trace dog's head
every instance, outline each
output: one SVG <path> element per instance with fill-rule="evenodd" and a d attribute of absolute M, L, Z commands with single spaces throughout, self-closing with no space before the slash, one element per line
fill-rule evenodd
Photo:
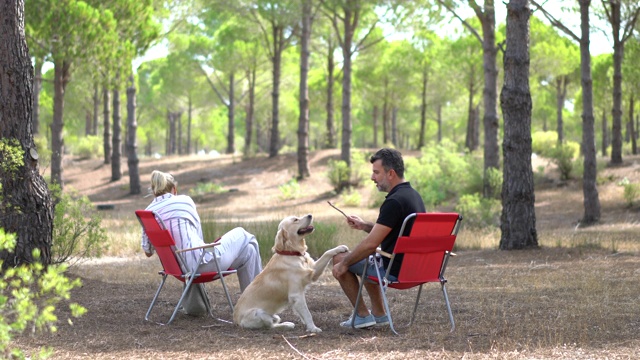
<path fill-rule="evenodd" d="M 292 216 L 286 217 L 280 222 L 276 236 L 273 251 L 294 251 L 302 253 L 306 252 L 307 248 L 304 237 L 314 231 L 313 223 L 313 217 L 310 213 L 302 217 Z"/>

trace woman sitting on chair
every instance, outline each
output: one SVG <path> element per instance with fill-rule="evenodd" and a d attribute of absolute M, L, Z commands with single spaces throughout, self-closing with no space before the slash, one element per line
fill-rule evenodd
<path fill-rule="evenodd" d="M 206 245 L 204 241 L 200 219 L 192 198 L 186 195 L 177 195 L 177 184 L 172 175 L 160 171 L 154 170 L 151 175 L 151 190 L 155 198 L 146 209 L 155 212 L 162 220 L 171 234 L 179 249 L 191 248 Z M 203 250 L 196 250 L 185 253 L 186 265 L 190 270 L 198 266 L 198 272 L 217 272 L 231 268 L 236 269 L 241 291 L 243 291 L 262 270 L 262 264 L 257 240 L 255 236 L 241 227 L 237 227 L 225 234 L 217 241 L 218 245 L 213 248 L 221 269 L 217 269 L 213 260 L 214 253 L 205 252 L 201 265 L 197 266 Z M 154 254 L 154 250 L 143 230 L 142 235 L 142 248 L 148 258 Z"/>

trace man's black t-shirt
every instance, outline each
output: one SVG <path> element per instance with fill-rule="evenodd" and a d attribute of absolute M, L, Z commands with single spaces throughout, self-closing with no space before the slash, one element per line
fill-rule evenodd
<path fill-rule="evenodd" d="M 380 208 L 379 216 L 376 223 L 392 228 L 392 230 L 381 243 L 381 249 L 386 252 L 391 253 L 393 252 L 403 221 L 410 214 L 415 213 L 426 212 L 422 198 L 416 190 L 412 188 L 409 182 L 404 182 L 396 186 L 389 192 Z M 397 277 L 402 261 L 402 255 L 395 258 L 390 274 Z M 386 269 L 389 263 L 388 258 L 382 257 Z M 410 226 L 404 230 L 407 235 L 410 230 Z"/>

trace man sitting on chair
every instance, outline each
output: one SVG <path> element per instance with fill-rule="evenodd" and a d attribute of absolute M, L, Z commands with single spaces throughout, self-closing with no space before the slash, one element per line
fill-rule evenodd
<path fill-rule="evenodd" d="M 186 195 L 177 195 L 177 183 L 170 174 L 155 170 L 151 175 L 151 190 L 155 198 L 146 209 L 155 212 L 162 220 L 171 234 L 178 249 L 191 248 L 205 245 L 200 219 L 192 198 Z M 243 291 L 262 270 L 262 262 L 256 237 L 241 227 L 237 227 L 223 235 L 218 241 L 219 245 L 215 246 L 213 250 L 218 259 L 221 269 L 217 269 L 213 260 L 214 253 L 207 252 L 203 259 L 203 264 L 197 265 L 203 250 L 196 250 L 185 253 L 186 266 L 191 270 L 198 266 L 198 272 L 218 272 L 231 268 L 236 269 L 241 291 Z M 142 248 L 148 258 L 154 254 L 154 250 L 144 230 L 142 236 Z M 184 309 L 189 313 L 190 302 L 193 297 L 186 295 Z M 192 301 L 200 300 L 196 298 Z"/>
<path fill-rule="evenodd" d="M 370 255 L 375 253 L 377 247 L 388 253 L 392 253 L 404 220 L 409 214 L 425 212 L 425 206 L 419 193 L 411 187 L 410 183 L 404 181 L 404 163 L 401 153 L 394 149 L 383 148 L 376 152 L 370 159 L 372 166 L 372 173 L 371 178 L 380 192 L 389 192 L 381 206 L 376 223 L 368 222 L 357 216 L 347 216 L 347 223 L 351 228 L 364 231 L 369 234 L 354 248 L 350 251 L 336 255 L 333 259 L 333 275 L 339 282 L 345 294 L 354 307 L 357 298 L 359 287 L 358 275 L 362 274 L 365 263 Z M 365 328 L 375 325 L 385 325 L 389 323 L 388 317 L 384 309 L 381 291 L 378 285 L 366 280 L 364 284 L 371 301 L 372 311 L 368 310 L 364 302 L 360 300 L 354 324 L 355 328 Z M 397 256 L 390 271 L 390 278 L 398 275 L 402 259 Z M 382 256 L 382 263 L 376 262 L 383 277 L 390 260 Z M 367 275 L 376 276 L 376 269 L 372 266 L 368 266 Z M 352 319 L 350 318 L 339 325 L 346 327 L 352 327 Z"/>

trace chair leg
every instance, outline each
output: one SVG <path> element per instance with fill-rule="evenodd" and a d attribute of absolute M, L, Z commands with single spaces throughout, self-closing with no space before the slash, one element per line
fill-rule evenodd
<path fill-rule="evenodd" d="M 355 320 L 359 303 L 362 301 L 362 294 L 365 278 L 366 280 L 366 274 L 368 266 L 368 262 L 365 262 L 364 269 L 362 274 L 358 293 L 353 312 L 351 318 L 351 327 L 355 329 Z"/>
<path fill-rule="evenodd" d="M 393 321 L 388 301 L 386 294 L 387 287 L 381 276 L 379 268 L 376 263 L 376 275 L 378 279 L 378 282 L 380 289 L 383 301 L 384 308 L 389 321 L 390 328 L 394 334 L 399 335 L 395 329 L 393 325 Z M 364 283 L 364 276 L 363 281 Z"/>
<path fill-rule="evenodd" d="M 455 329 L 455 324 L 454 319 L 452 313 L 451 307 L 448 296 L 445 283 L 443 281 L 442 286 L 442 291 L 444 295 L 446 305 L 449 317 L 451 324 L 451 328 L 450 332 L 453 332 Z"/>
<path fill-rule="evenodd" d="M 411 326 L 414 320 L 415 320 L 415 316 L 421 295 L 423 285 L 422 283 L 419 287 L 416 299 L 414 306 L 413 312 L 409 323 L 408 326 Z"/>
<path fill-rule="evenodd" d="M 229 305 L 232 313 L 233 313 L 234 309 L 234 308 L 226 283 L 224 279 L 224 275 L 221 271 L 219 274 L 221 283 L 222 283 L 223 288 Z"/>
<path fill-rule="evenodd" d="M 162 279 L 160 284 L 155 294 L 148 310 L 145 316 L 145 320 L 149 322 L 149 316 L 152 310 L 155 305 L 160 292 L 166 280 L 167 276 L 165 273 L 163 276 L 162 274 Z"/>
<path fill-rule="evenodd" d="M 174 319 L 177 314 L 184 299 L 192 284 L 195 277 L 190 276 L 185 284 L 185 286 L 180 298 L 169 320 L 165 325 L 169 325 Z"/>

